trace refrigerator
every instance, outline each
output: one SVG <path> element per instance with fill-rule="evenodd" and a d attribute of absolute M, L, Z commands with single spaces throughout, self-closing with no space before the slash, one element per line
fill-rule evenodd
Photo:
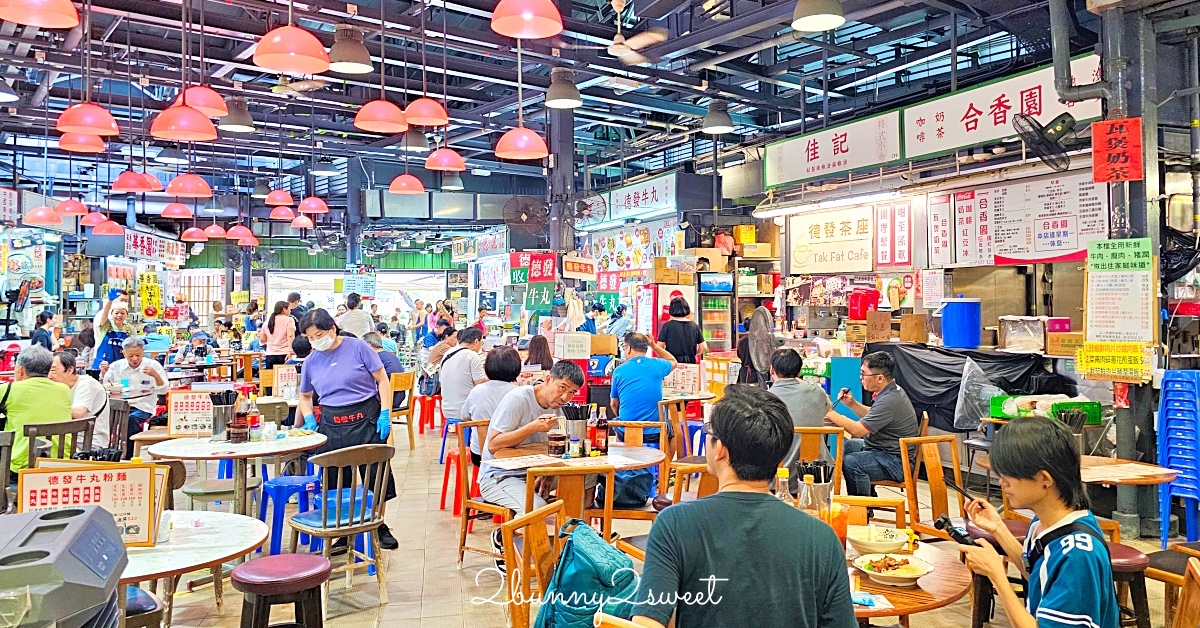
<path fill-rule="evenodd" d="M 638 297 L 635 303 L 636 307 L 635 320 L 637 331 L 643 333 L 652 332 L 656 339 L 661 325 L 669 319 L 668 308 L 672 299 L 678 296 L 683 297 L 687 302 L 693 314 L 692 319 L 699 322 L 700 316 L 698 293 L 695 285 L 645 284 L 639 287 Z"/>
<path fill-rule="evenodd" d="M 698 274 L 699 280 L 699 290 L 698 294 L 699 310 L 696 321 L 701 325 L 702 334 L 710 351 L 729 351 L 735 348 L 731 313 L 733 281 L 732 274 L 726 273 L 703 273 Z"/>

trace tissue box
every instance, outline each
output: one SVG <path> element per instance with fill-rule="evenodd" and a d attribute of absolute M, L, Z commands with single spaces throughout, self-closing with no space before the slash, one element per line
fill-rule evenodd
<path fill-rule="evenodd" d="M 1046 322 L 1044 317 L 1002 316 L 998 319 L 999 324 L 998 345 L 999 349 L 1018 352 L 1038 353 L 1044 351 L 1046 336 Z"/>
<path fill-rule="evenodd" d="M 591 345 L 592 334 L 580 332 L 559 332 L 554 339 L 554 356 L 558 359 L 578 359 L 587 360 L 592 356 Z"/>

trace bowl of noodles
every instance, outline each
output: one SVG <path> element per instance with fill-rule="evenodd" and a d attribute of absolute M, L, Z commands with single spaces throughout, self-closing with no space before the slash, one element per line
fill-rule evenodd
<path fill-rule="evenodd" d="M 868 575 L 872 581 L 885 585 L 910 587 L 915 585 L 918 579 L 932 572 L 935 567 L 911 555 L 893 554 L 864 554 L 853 561 L 854 566 Z"/>

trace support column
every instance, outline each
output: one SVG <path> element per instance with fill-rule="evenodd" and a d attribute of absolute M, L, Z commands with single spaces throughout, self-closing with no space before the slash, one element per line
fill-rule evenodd
<path fill-rule="evenodd" d="M 566 224 L 566 220 L 574 209 L 566 203 L 574 191 L 574 118 L 572 109 L 558 109 L 548 108 L 548 146 L 550 154 L 550 164 L 548 182 L 551 204 L 550 212 L 549 245 L 552 250 L 574 250 L 574 229 Z"/>
<path fill-rule="evenodd" d="M 362 217 L 364 213 L 363 202 L 363 195 L 374 191 L 369 188 L 370 182 L 364 178 L 364 169 L 361 164 L 361 158 L 355 157 L 348 163 L 347 174 L 347 205 L 345 218 L 346 232 L 346 264 L 360 264 L 362 257 L 361 235 L 362 231 Z M 366 164 L 371 167 L 373 172 L 374 165 L 372 161 Z"/>

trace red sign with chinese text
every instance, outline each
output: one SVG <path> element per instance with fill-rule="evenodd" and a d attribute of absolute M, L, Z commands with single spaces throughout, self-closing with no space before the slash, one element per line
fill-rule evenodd
<path fill-rule="evenodd" d="M 618 292 L 620 289 L 620 273 L 615 271 L 597 272 L 597 292 Z"/>
<path fill-rule="evenodd" d="M 1098 183 L 1111 183 L 1142 180 L 1144 176 L 1144 167 L 1142 145 L 1142 127 L 1140 117 L 1127 118 L 1092 122 L 1093 166 L 1093 182 Z"/>
<path fill-rule="evenodd" d="M 556 254 L 552 253 L 542 253 L 530 255 L 530 265 L 529 282 L 541 282 L 554 281 L 556 278 Z"/>

